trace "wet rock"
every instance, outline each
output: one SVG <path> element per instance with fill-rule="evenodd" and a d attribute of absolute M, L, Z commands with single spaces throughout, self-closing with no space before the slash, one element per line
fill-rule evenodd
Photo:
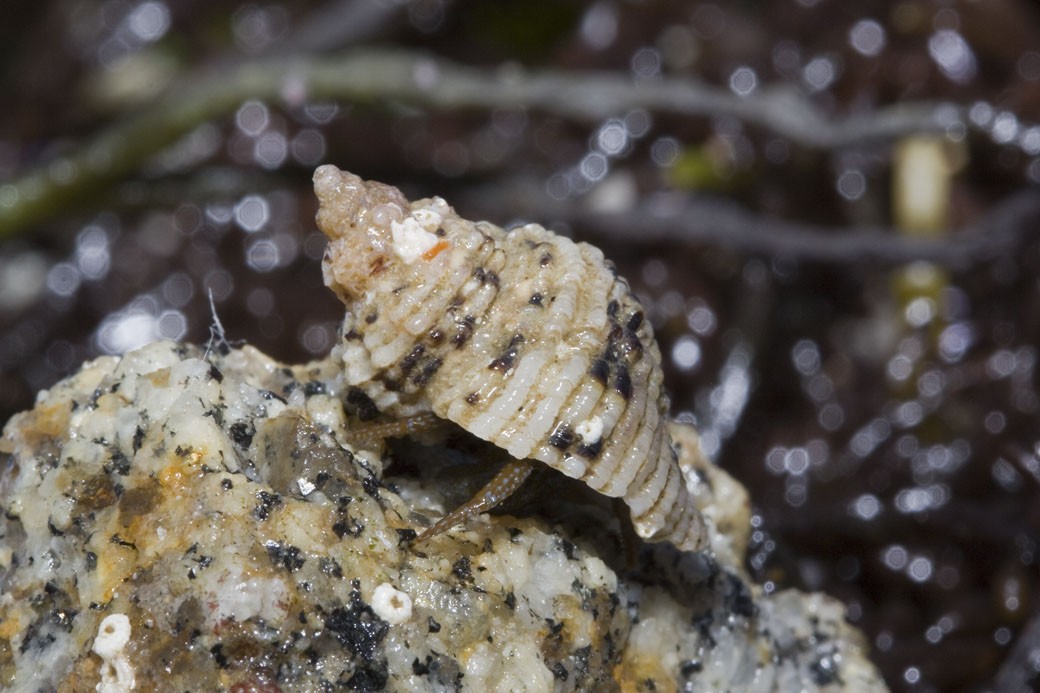
<path fill-rule="evenodd" d="M 711 551 L 686 555 L 667 545 L 633 546 L 623 516 L 598 508 L 576 510 L 572 518 L 602 517 L 595 528 L 537 513 L 484 515 L 423 543 L 414 538 L 449 506 L 459 475 L 413 470 L 423 461 L 450 471 L 463 455 L 471 475 L 485 464 L 456 432 L 415 459 L 356 433 L 365 423 L 343 409 L 346 393 L 331 362 L 285 367 L 251 348 L 215 351 L 161 341 L 119 357 L 103 357 L 39 396 L 35 408 L 11 418 L 0 441 L 0 504 L 0 686 L 7 690 L 127 690 L 130 684 L 141 690 L 626 690 L 881 690 L 883 686 L 838 601 L 786 591 L 765 596 L 741 568 L 748 534 L 747 494 L 737 483 L 699 457 L 695 432 L 676 426 L 672 432 L 711 535 Z M 552 505 L 572 503 L 561 490 Z"/>

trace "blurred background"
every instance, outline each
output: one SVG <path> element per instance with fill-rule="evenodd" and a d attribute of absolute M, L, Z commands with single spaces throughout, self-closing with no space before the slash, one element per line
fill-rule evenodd
<path fill-rule="evenodd" d="M 323 162 L 402 187 L 412 197 L 442 195 L 464 215 L 509 226 L 531 220 L 602 247 L 644 301 L 660 340 L 674 415 L 701 428 L 707 454 L 749 487 L 755 504 L 749 568 L 766 589 L 824 590 L 843 600 L 894 691 L 1026 690 L 1040 682 L 1038 547 L 1040 516 L 1037 347 L 1040 336 L 1040 7 L 1030 0 L 912 0 L 900 1 L 777 0 L 773 2 L 345 0 L 299 2 L 206 0 L 6 0 L 0 13 L 0 419 L 31 406 L 35 394 L 99 354 L 117 354 L 159 337 L 200 342 L 210 337 L 211 298 L 229 339 L 246 341 L 288 363 L 320 358 L 331 348 L 341 310 L 319 275 L 324 239 L 315 229 L 310 173 Z"/>

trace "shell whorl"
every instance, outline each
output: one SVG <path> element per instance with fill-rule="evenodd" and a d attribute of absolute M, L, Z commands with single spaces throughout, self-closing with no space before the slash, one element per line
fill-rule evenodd
<path fill-rule="evenodd" d="M 507 232 L 490 223 L 463 220 L 439 197 L 409 203 L 396 188 L 366 181 L 326 164 L 314 172 L 315 190 L 319 199 L 318 226 L 331 240 L 323 262 L 325 281 L 348 306 L 341 347 L 346 384 L 360 387 L 380 408 L 404 415 L 429 411 L 504 449 L 517 459 L 537 459 L 609 496 L 622 498 L 629 507 L 637 534 L 650 541 L 670 541 L 682 550 L 701 550 L 706 539 L 703 521 L 690 496 L 665 424 L 668 401 L 663 391 L 659 349 L 640 305 L 599 249 L 561 237 L 533 223 Z"/>

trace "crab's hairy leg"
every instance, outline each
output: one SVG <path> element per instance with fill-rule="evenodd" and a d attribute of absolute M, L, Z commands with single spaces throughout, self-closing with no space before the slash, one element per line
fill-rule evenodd
<path fill-rule="evenodd" d="M 407 437 L 434 430 L 443 425 L 443 420 L 428 412 L 418 414 L 399 419 L 387 421 L 373 421 L 355 424 L 348 429 L 350 441 L 354 446 L 363 448 L 367 447 L 380 446 L 386 439 Z"/>
<path fill-rule="evenodd" d="M 510 460 L 499 471 L 473 498 L 443 517 L 419 536 L 416 541 L 424 541 L 449 529 L 475 515 L 491 509 L 516 492 L 532 472 L 532 462 L 528 460 Z"/>

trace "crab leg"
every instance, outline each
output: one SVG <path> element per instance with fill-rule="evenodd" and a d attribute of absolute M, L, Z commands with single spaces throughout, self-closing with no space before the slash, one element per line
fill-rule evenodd
<path fill-rule="evenodd" d="M 447 530 L 473 516 L 491 509 L 517 491 L 533 470 L 530 460 L 511 460 L 505 464 L 493 478 L 471 499 L 443 517 L 419 536 L 416 541 L 424 541 Z"/>

